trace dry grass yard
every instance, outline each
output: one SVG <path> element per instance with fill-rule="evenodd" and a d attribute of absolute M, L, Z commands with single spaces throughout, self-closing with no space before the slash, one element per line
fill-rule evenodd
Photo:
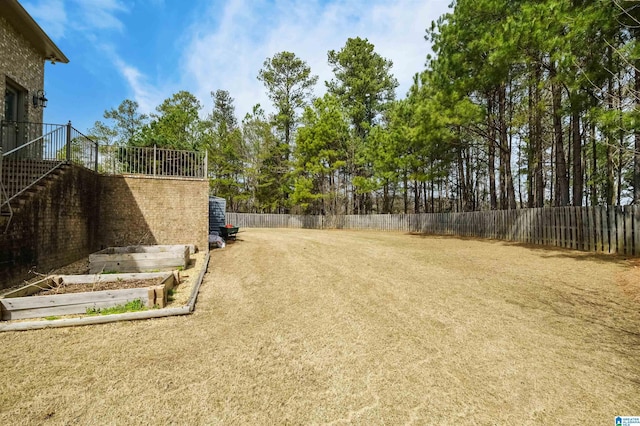
<path fill-rule="evenodd" d="M 362 231 L 245 230 L 225 250 L 215 250 L 193 315 L 135 322 L 0 334 L 0 424 L 359 424 L 363 425 L 434 424 L 612 424 L 615 415 L 640 415 L 640 264 L 620 258 L 497 242 Z"/>

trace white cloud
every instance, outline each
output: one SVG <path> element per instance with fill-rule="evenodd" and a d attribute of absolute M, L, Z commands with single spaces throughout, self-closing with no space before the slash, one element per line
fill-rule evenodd
<path fill-rule="evenodd" d="M 236 108 L 240 119 L 256 103 L 270 107 L 264 87 L 256 78 L 264 60 L 283 50 L 291 51 L 310 65 L 313 73 L 320 76 L 315 93 L 320 96 L 325 90 L 324 81 L 332 79 L 332 73 L 327 61 L 327 51 L 341 49 L 349 36 L 366 38 L 375 45 L 376 52 L 395 63 L 391 71 L 399 81 L 398 97 L 404 97 L 411 84 L 413 75 L 424 69 L 425 57 L 430 51 L 429 43 L 424 40 L 425 29 L 442 14 L 447 12 L 449 0 L 337 0 L 328 2 L 297 0 L 254 1 L 235 0 L 227 2 L 221 10 L 219 4 L 202 13 L 189 31 L 184 57 L 184 83 L 202 100 L 208 101 L 210 90 L 225 89 L 236 99 Z"/>
<path fill-rule="evenodd" d="M 128 10 L 124 4 L 118 0 L 73 0 L 76 7 L 75 9 L 77 21 L 75 22 L 76 28 L 82 31 L 94 32 L 97 30 L 112 30 L 123 31 L 123 24 L 117 16 L 118 13 L 127 12 Z"/>
<path fill-rule="evenodd" d="M 23 6 L 50 37 L 54 39 L 61 39 L 65 34 L 65 30 L 67 26 L 67 14 L 63 0 L 40 0 L 36 2 L 25 2 Z"/>
<path fill-rule="evenodd" d="M 125 79 L 132 92 L 133 100 L 137 102 L 142 113 L 148 114 L 154 111 L 156 106 L 160 104 L 164 97 L 162 93 L 156 87 L 149 83 L 148 78 L 135 67 L 126 63 L 117 55 L 112 53 L 111 56 L 113 62 L 119 72 Z"/>
<path fill-rule="evenodd" d="M 122 31 L 124 27 L 117 14 L 129 11 L 120 0 L 37 0 L 33 2 L 25 2 L 24 7 L 52 39 L 58 40 L 75 32 L 84 33 L 89 39 L 101 30 L 111 30 Z"/>

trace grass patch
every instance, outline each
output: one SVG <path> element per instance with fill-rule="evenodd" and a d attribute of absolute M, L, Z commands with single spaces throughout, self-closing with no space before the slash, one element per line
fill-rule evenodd
<path fill-rule="evenodd" d="M 167 300 L 170 301 L 174 301 L 175 299 L 176 289 L 174 288 L 172 288 L 168 290 L 167 295 L 168 295 Z"/>
<path fill-rule="evenodd" d="M 134 312 L 147 310 L 147 308 L 140 299 L 136 299 L 123 305 L 117 305 L 112 307 L 104 308 L 87 308 L 86 314 L 90 316 L 103 315 L 118 314 L 130 312 Z"/>
<path fill-rule="evenodd" d="M 56 320 L 61 318 L 58 316 L 47 316 L 43 318 L 45 318 L 45 320 L 47 320 L 51 321 Z"/>

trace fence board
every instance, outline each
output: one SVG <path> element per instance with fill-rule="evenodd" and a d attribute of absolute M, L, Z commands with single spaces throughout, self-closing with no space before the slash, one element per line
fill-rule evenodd
<path fill-rule="evenodd" d="M 637 205 L 632 206 L 633 224 L 633 237 L 634 255 L 639 256 L 640 254 L 640 206 Z"/>
<path fill-rule="evenodd" d="M 590 207 L 553 207 L 511 210 L 445 213 L 321 216 L 262 214 L 226 213 L 227 222 L 242 227 L 328 229 L 360 229 L 408 232 L 419 232 L 432 234 L 499 239 L 530 244 L 545 245 L 597 252 L 619 253 L 629 255 L 640 255 L 640 206 L 615 207 L 611 206 L 595 206 Z"/>
<path fill-rule="evenodd" d="M 541 213 L 539 209 L 536 208 L 531 210 L 534 218 L 534 226 L 536 238 L 536 244 L 538 245 L 542 245 L 543 243 L 542 226 L 542 218 L 540 217 L 540 213 Z"/>
<path fill-rule="evenodd" d="M 587 206 L 588 207 L 584 207 L 585 223 L 585 231 L 584 229 L 585 237 L 585 245 L 586 243 L 585 251 L 595 252 L 594 234 L 593 230 L 594 226 L 593 217 L 593 212 L 592 208 Z"/>
<path fill-rule="evenodd" d="M 632 223 L 633 218 L 632 211 L 632 206 L 623 206 L 624 228 L 625 239 L 624 244 L 624 249 L 625 255 L 633 255 L 633 246 Z"/>
<path fill-rule="evenodd" d="M 607 210 L 607 214 L 608 218 L 607 222 L 609 242 L 609 253 L 615 253 L 617 249 L 617 241 L 616 218 L 616 213 L 614 207 L 609 207 Z"/>
<path fill-rule="evenodd" d="M 563 207 L 557 209 L 557 224 L 558 242 L 557 247 L 565 247 L 564 233 L 565 229 L 565 212 Z"/>

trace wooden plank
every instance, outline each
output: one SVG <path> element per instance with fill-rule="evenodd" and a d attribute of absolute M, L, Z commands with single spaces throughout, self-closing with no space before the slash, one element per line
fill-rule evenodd
<path fill-rule="evenodd" d="M 96 274 L 82 275 L 60 275 L 59 278 L 66 284 L 87 284 L 97 282 L 109 282 L 118 281 L 139 280 L 143 280 L 159 278 L 165 278 L 172 274 L 172 272 L 154 272 L 150 273 L 132 273 L 110 274 L 102 274 L 94 275 Z"/>
<path fill-rule="evenodd" d="M 631 257 L 634 253 L 633 252 L 634 243 L 633 245 L 633 233 L 632 228 L 633 214 L 631 206 L 628 205 L 623 208 L 624 225 L 625 243 L 625 254 Z"/>
<path fill-rule="evenodd" d="M 73 314 L 82 314 L 86 312 L 87 308 L 105 308 L 124 304 L 133 300 L 140 299 L 145 306 L 148 302 L 148 291 L 145 287 L 144 289 L 136 289 L 114 290 L 110 291 L 72 294 L 66 294 L 51 296 L 33 296 L 20 298 L 0 299 L 0 303 L 2 307 L 3 320 L 8 320 L 32 318 Z M 108 296 L 100 295 L 97 293 L 112 293 Z M 81 296 L 79 297 L 65 297 L 67 296 Z M 93 296 L 93 298 L 86 297 L 88 295 Z"/>
<path fill-rule="evenodd" d="M 567 247 L 571 249 L 575 249 L 577 245 L 576 231 L 576 225 L 575 208 L 570 206 L 566 207 L 567 211 Z"/>
<path fill-rule="evenodd" d="M 190 253 L 192 249 L 196 249 L 194 245 L 139 245 L 137 246 L 110 247 L 94 253 L 90 255 L 90 257 L 98 255 L 121 254 L 131 254 L 154 253 L 168 253 L 173 252 L 184 253 L 186 248 Z"/>
<path fill-rule="evenodd" d="M 108 290 L 89 292 L 73 293 L 42 296 L 32 296 L 4 299 L 0 299 L 0 301 L 7 310 L 12 311 L 42 307 L 47 307 L 97 303 L 105 301 L 121 300 L 128 299 L 132 300 L 147 296 L 147 288 L 134 288 L 132 289 Z"/>
<path fill-rule="evenodd" d="M 154 306 L 156 306 L 159 308 L 163 308 L 166 306 L 168 298 L 168 294 L 165 290 L 164 286 L 155 286 L 153 287 L 154 295 Z"/>
<path fill-rule="evenodd" d="M 565 215 L 565 248 L 573 248 L 573 230 L 572 228 L 575 222 L 572 218 L 572 212 L 571 207 L 564 207 Z"/>
<path fill-rule="evenodd" d="M 137 272 L 150 271 L 162 269 L 185 268 L 186 264 L 183 260 L 175 258 L 138 258 L 129 260 L 119 259 L 90 262 L 90 273 L 95 274 L 101 273 L 105 271 L 130 272 Z"/>
<path fill-rule="evenodd" d="M 558 234 L 556 231 L 556 225 L 557 211 L 554 207 L 550 207 L 551 220 L 549 223 L 551 234 L 551 245 L 555 247 L 558 247 Z"/>
<path fill-rule="evenodd" d="M 10 298 L 30 296 L 31 295 L 39 292 L 45 289 L 51 288 L 54 282 L 51 277 L 47 277 L 37 282 L 30 284 L 12 291 L 6 293 L 1 296 L 1 298 Z"/>
<path fill-rule="evenodd" d="M 111 254 L 93 254 L 89 256 L 89 262 L 118 261 L 154 260 L 162 261 L 171 260 L 175 260 L 178 265 L 184 265 L 189 260 L 188 255 L 185 258 L 184 254 L 176 252 L 160 252 L 156 253 L 133 253 Z"/>
<path fill-rule="evenodd" d="M 623 210 L 621 206 L 615 206 L 616 216 L 616 220 L 617 248 L 616 253 L 621 255 L 625 253 L 625 249 L 624 244 L 625 246 L 624 227 L 625 229 L 624 223 L 624 219 Z"/>
<path fill-rule="evenodd" d="M 585 209 L 586 220 L 585 222 L 586 226 L 585 233 L 585 238 L 586 245 L 585 250 L 587 251 L 594 252 L 595 250 L 594 235 L 595 227 L 593 211 L 592 207 L 587 206 Z"/>
<path fill-rule="evenodd" d="M 608 214 L 607 222 L 609 237 L 609 253 L 617 253 L 617 240 L 616 217 L 616 212 L 614 206 L 609 206 L 607 210 L 607 216 Z"/>
<path fill-rule="evenodd" d="M 147 308 L 153 308 L 156 302 L 155 300 L 156 296 L 155 290 L 154 287 L 148 287 L 147 289 L 148 295 L 148 299 L 146 303 Z"/>
<path fill-rule="evenodd" d="M 598 210 L 601 213 L 597 216 L 600 218 L 600 233 L 599 237 L 600 241 L 600 251 L 603 253 L 609 253 L 609 215 L 607 206 L 600 206 Z"/>
<path fill-rule="evenodd" d="M 567 248 L 570 246 L 570 231 L 569 233 L 570 225 L 569 212 L 569 208 L 565 206 L 566 207 L 562 207 L 563 228 L 562 233 L 562 237 L 563 243 L 562 247 Z"/>
<path fill-rule="evenodd" d="M 549 246 L 553 246 L 552 220 L 553 216 L 552 211 L 550 208 L 544 208 L 545 214 L 545 219 L 546 241 L 546 245 Z"/>
<path fill-rule="evenodd" d="M 576 249 L 584 251 L 584 223 L 583 212 L 581 207 L 574 207 L 575 212 L 576 224 L 575 234 L 576 244 Z"/>
<path fill-rule="evenodd" d="M 526 243 L 529 244 L 534 244 L 535 238 L 535 229 L 533 209 L 527 209 L 526 212 L 526 220 L 525 218 L 527 231 Z"/>
<path fill-rule="evenodd" d="M 564 242 L 565 220 L 565 215 L 564 208 L 562 207 L 557 207 L 557 212 L 558 214 L 557 221 L 558 247 L 564 247 L 565 241 Z"/>
<path fill-rule="evenodd" d="M 634 252 L 635 256 L 640 256 L 640 205 L 632 205 L 633 222 L 632 220 L 633 226 Z"/>
<path fill-rule="evenodd" d="M 535 237 L 536 245 L 541 245 L 543 244 L 542 240 L 541 223 L 540 210 L 537 208 L 532 209 L 532 211 L 534 218 L 534 223 Z"/>

